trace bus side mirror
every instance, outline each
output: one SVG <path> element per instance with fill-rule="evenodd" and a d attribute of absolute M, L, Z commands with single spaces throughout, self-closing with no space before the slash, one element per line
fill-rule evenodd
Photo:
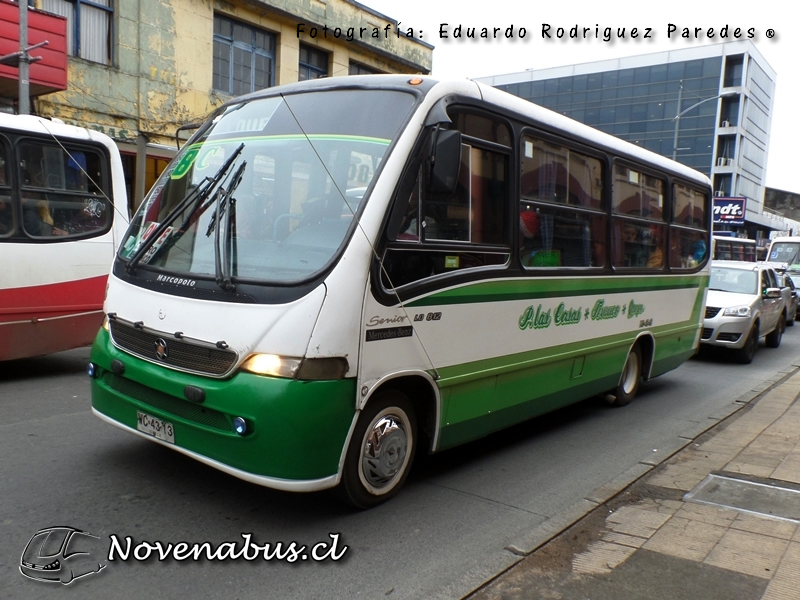
<path fill-rule="evenodd" d="M 457 130 L 439 130 L 431 157 L 431 167 L 427 187 L 430 192 L 436 194 L 450 194 L 455 191 L 459 175 L 461 160 L 461 133 Z"/>

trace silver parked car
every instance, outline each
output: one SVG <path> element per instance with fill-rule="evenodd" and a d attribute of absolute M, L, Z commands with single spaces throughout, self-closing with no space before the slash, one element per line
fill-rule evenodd
<path fill-rule="evenodd" d="M 772 267 L 763 263 L 736 261 L 712 261 L 701 343 L 708 346 L 724 347 L 733 350 L 738 361 L 744 363 L 751 363 L 761 337 L 765 337 L 766 345 L 775 348 L 779 346 L 785 329 L 789 310 L 787 296 L 783 291 L 776 272 Z"/>

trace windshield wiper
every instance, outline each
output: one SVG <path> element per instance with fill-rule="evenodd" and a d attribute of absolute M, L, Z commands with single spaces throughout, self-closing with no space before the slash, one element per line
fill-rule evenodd
<path fill-rule="evenodd" d="M 224 291 L 235 291 L 235 286 L 232 282 L 230 271 L 232 267 L 231 254 L 232 226 L 232 219 L 235 209 L 236 199 L 232 196 L 241 181 L 248 162 L 244 161 L 236 170 L 227 189 L 219 188 L 215 197 L 215 209 L 206 232 L 207 237 L 214 231 L 215 267 L 215 281 Z M 224 236 L 222 242 L 222 249 L 220 249 L 220 231 L 223 226 L 223 216 L 224 218 Z"/>
<path fill-rule="evenodd" d="M 152 259 L 161 248 L 171 247 L 184 231 L 197 209 L 202 205 L 203 201 L 220 183 L 244 148 L 244 143 L 241 143 L 231 155 L 221 166 L 213 177 L 207 177 L 193 190 L 188 194 L 170 211 L 166 217 L 155 229 L 147 239 L 143 240 L 126 265 L 126 271 L 131 274 L 137 265 L 148 251 L 171 225 L 185 210 L 189 209 L 189 213 L 185 218 L 180 227 L 173 235 L 169 244 L 165 243 L 153 253 Z"/>

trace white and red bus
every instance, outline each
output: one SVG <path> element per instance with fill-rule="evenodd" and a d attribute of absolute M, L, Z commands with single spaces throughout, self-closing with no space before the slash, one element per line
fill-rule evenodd
<path fill-rule="evenodd" d="M 0 361 L 35 356 L 90 345 L 102 322 L 102 307 L 108 273 L 116 247 L 127 226 L 128 217 L 124 179 L 119 151 L 111 139 L 103 134 L 38 117 L 0 114 L 0 286 Z"/>

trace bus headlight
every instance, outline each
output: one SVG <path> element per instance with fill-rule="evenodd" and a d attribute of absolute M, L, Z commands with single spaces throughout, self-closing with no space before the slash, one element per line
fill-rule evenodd
<path fill-rule="evenodd" d="M 271 354 L 253 354 L 242 364 L 241 369 L 248 372 L 260 375 L 289 378 L 308 381 L 319 380 L 334 380 L 343 379 L 349 368 L 347 359 L 338 357 L 318 358 L 305 358 L 287 357 Z"/>
<path fill-rule="evenodd" d="M 241 368 L 246 371 L 256 374 L 261 375 L 289 378 L 294 378 L 300 368 L 302 362 L 302 358 L 284 357 L 272 354 L 253 354 L 243 364 Z"/>
<path fill-rule="evenodd" d="M 736 307 L 726 308 L 724 311 L 724 316 L 750 317 L 751 313 L 751 310 L 749 306 L 740 306 Z"/>

